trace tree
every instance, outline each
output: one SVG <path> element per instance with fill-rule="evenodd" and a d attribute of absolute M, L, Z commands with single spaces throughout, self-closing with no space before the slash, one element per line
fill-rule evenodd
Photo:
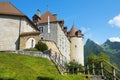
<path fill-rule="evenodd" d="M 91 54 L 87 57 L 87 64 L 90 64 L 97 60 L 98 57 L 96 57 L 98 56 L 93 53 Z"/>
<path fill-rule="evenodd" d="M 104 53 L 102 51 L 98 56 L 98 60 L 104 61 L 103 60 L 110 62 L 110 57 Z"/>
<path fill-rule="evenodd" d="M 38 41 L 38 42 L 35 46 L 35 48 L 39 49 L 37 50 L 44 52 L 42 51 L 48 50 L 48 46 L 44 43 L 40 41 Z"/>
<path fill-rule="evenodd" d="M 77 74 L 78 72 L 82 72 L 84 70 L 82 65 L 81 64 L 77 64 L 79 63 L 74 60 L 73 60 L 71 61 L 70 62 L 65 64 L 65 65 L 67 69 L 70 74 Z"/>
<path fill-rule="evenodd" d="M 87 58 L 87 65 L 89 65 L 89 71 L 92 74 L 93 73 L 93 69 L 95 69 L 95 74 L 101 74 L 101 70 L 100 69 L 101 69 L 101 61 L 103 64 L 104 65 L 104 70 L 106 70 L 106 71 L 104 71 L 104 74 L 107 78 L 112 78 L 113 76 L 111 74 L 109 74 L 109 72 L 112 73 L 112 66 L 111 65 L 114 65 L 115 66 L 115 63 L 112 63 L 111 65 L 109 65 L 110 64 L 110 57 L 104 53 L 102 52 L 97 55 L 95 55 L 93 52 L 91 55 L 88 56 L 88 58 Z M 95 67 L 93 68 L 93 66 Z M 108 72 L 108 71 L 110 71 Z"/>

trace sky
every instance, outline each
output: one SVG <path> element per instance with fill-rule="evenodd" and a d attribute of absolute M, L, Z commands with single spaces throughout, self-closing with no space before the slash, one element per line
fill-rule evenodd
<path fill-rule="evenodd" d="M 90 39 L 94 41 L 99 44 L 105 43 L 104 42 L 108 39 L 109 39 L 113 41 L 119 41 L 120 43 L 120 0 L 0 0 L 1 1 L 8 1 L 10 2 L 31 19 L 34 14 L 36 14 L 38 8 L 41 12 L 41 14 L 45 13 L 48 9 L 52 14 L 57 14 L 58 19 L 60 20 L 64 20 L 64 25 L 68 27 L 68 29 L 69 31 L 74 24 L 78 30 L 80 29 L 84 35 L 84 41 L 85 43 L 87 39 Z"/>

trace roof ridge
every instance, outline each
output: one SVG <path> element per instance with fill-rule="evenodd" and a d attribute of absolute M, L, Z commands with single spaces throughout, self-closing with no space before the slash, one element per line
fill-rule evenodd
<path fill-rule="evenodd" d="M 57 21 L 57 20 L 56 16 L 51 13 L 50 11 L 46 11 L 45 13 L 41 15 L 41 18 L 40 23 L 43 23 L 48 22 L 48 15 L 50 18 L 50 22 Z"/>
<path fill-rule="evenodd" d="M 0 2 L 0 13 L 5 14 L 11 15 L 9 14 L 14 15 L 24 15 L 25 16 L 19 9 L 14 6 L 15 5 L 10 2 Z"/>

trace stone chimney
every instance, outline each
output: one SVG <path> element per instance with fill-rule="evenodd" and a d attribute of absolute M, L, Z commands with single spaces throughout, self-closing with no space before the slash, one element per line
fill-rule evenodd
<path fill-rule="evenodd" d="M 41 17 L 40 16 L 41 12 L 39 11 L 41 10 L 37 9 L 37 16 Z"/>
<path fill-rule="evenodd" d="M 57 14 L 53 14 L 53 15 L 55 18 L 56 20 L 57 18 Z"/>

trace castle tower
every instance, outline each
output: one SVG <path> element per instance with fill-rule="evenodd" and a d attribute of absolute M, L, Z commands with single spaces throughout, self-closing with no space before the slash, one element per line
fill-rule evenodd
<path fill-rule="evenodd" d="M 69 33 L 69 38 L 71 43 L 70 44 L 70 60 L 74 60 L 78 62 L 78 63 L 83 65 L 84 67 L 84 46 L 83 39 L 83 35 L 80 30 L 77 30 L 75 26 L 72 26 L 72 27 Z"/>

